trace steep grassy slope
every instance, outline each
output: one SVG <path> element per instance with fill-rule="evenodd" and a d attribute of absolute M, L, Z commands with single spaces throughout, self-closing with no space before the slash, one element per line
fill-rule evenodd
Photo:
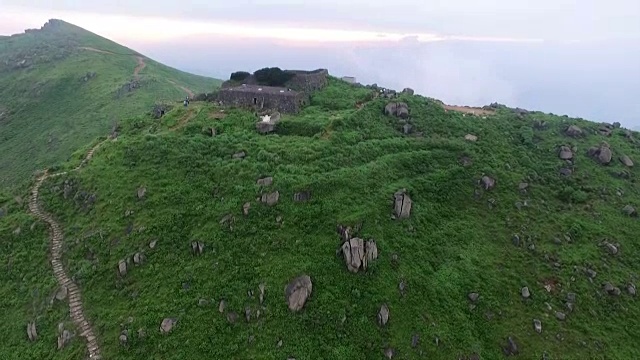
<path fill-rule="evenodd" d="M 69 272 L 82 287 L 86 312 L 100 338 L 103 354 L 110 359 L 341 359 L 382 359 L 385 348 L 394 348 L 399 359 L 451 359 L 478 353 L 482 359 L 500 359 L 508 337 L 515 339 L 522 359 L 584 359 L 588 358 L 633 359 L 639 350 L 640 328 L 633 324 L 640 315 L 637 299 L 626 292 L 628 283 L 637 283 L 640 246 L 634 237 L 640 229 L 638 220 L 622 213 L 624 205 L 640 206 L 636 169 L 626 169 L 615 158 L 623 154 L 640 160 L 638 145 L 619 128 L 606 138 L 596 133 L 596 123 L 537 113 L 520 117 L 506 108 L 485 119 L 445 111 L 435 100 L 403 95 L 419 136 L 402 135 L 398 118 L 382 115 L 385 99 L 370 100 L 359 110 L 353 105 L 368 98 L 368 91 L 333 81 L 300 116 L 285 116 L 275 135 L 257 135 L 252 113 L 198 104 L 188 110 L 177 108 L 159 121 L 142 116 L 123 122 L 120 137 L 101 146 L 85 169 L 47 181 L 42 187 L 43 206 L 58 217 L 66 233 L 66 255 Z M 2 236 L 1 261 L 10 270 L 1 272 L 3 320 L 0 327 L 2 359 L 27 358 L 81 359 L 83 339 L 73 339 L 71 349 L 55 351 L 56 323 L 66 320 L 63 303 L 47 303 L 56 288 L 46 262 L 46 231 L 13 200 L 4 198 L 8 213 L 0 222 Z M 379 255 L 366 272 L 351 274 L 335 251 L 341 244 L 335 225 L 361 225 L 360 236 L 377 240 Z M 282 292 L 289 279 L 307 273 L 313 281 L 313 293 L 301 313 L 289 313 Z M 415 203 L 409 220 L 392 220 L 393 193 L 405 187 Z M 610 166 L 602 166 L 586 155 L 587 148 L 606 140 L 615 154 Z M 573 176 L 561 176 L 559 170 L 568 165 L 557 157 L 560 145 L 576 146 Z M 125 278 L 117 275 L 117 262 L 138 252 L 146 254 L 144 265 L 130 267 Z M 27 341 L 24 327 L 35 318 L 42 338 L 34 344 Z M 280 201 L 272 208 L 255 200 L 260 194 L 279 190 Z M 390 321 L 383 329 L 376 324 L 376 315 L 383 302 L 389 305 Z M 179 319 L 171 334 L 161 335 L 158 327 L 165 316 Z M 563 135 L 568 124 L 578 124 L 587 134 L 577 140 Z M 476 183 L 484 173 L 496 179 L 496 188 L 486 191 Z M 607 295 L 601 288 L 606 281 L 622 289 L 620 296 Z M 200 257 L 191 254 L 191 241 L 202 241 L 206 247 Z M 620 246 L 615 256 L 599 245 L 604 238 Z M 293 202 L 298 191 L 311 191 L 310 202 Z M 262 189 L 255 180 L 273 175 L 274 184 Z M 258 305 L 258 284 L 266 284 L 265 304 Z M 126 347 L 117 339 L 123 330 L 130 331 Z M 63 169 L 74 167 L 82 157 L 79 151 Z M 225 318 L 230 311 L 240 315 L 233 326 Z M 219 135 L 210 138 L 202 128 L 215 127 Z M 542 320 L 542 334 L 535 333 L 533 319 Z M 243 203 L 252 202 L 248 217 L 242 214 Z M 244 307 L 251 307 L 251 321 L 244 321 Z M 221 298 L 227 303 L 224 315 L 217 310 Z M 478 135 L 478 142 L 464 141 L 465 134 Z M 140 186 L 147 188 L 143 200 L 135 195 Z M 239 150 L 247 152 L 245 159 L 231 159 Z M 524 285 L 531 291 L 529 300 L 520 295 Z M 479 300 L 472 305 L 467 296 L 479 292 Z M 421 339 L 415 349 L 410 345 L 415 334 Z M 573 312 L 565 302 L 574 293 Z M 555 318 L 558 311 L 567 314 L 564 322 Z M 404 296 L 399 292 L 399 282 L 407 284 Z M 598 272 L 590 281 L 586 268 Z M 526 190 L 518 190 L 522 181 L 530 184 Z M 460 164 L 465 156 L 471 165 Z"/>
<path fill-rule="evenodd" d="M 31 30 L 26 33 L 0 39 L 0 154 L 0 188 L 14 188 L 26 181 L 34 170 L 64 161 L 74 151 L 96 137 L 107 133 L 114 122 L 149 110 L 155 102 L 178 102 L 189 92 L 206 92 L 218 85 L 219 81 L 186 73 L 167 67 L 129 49 L 82 29 L 58 20 L 52 20 L 39 30 Z"/>

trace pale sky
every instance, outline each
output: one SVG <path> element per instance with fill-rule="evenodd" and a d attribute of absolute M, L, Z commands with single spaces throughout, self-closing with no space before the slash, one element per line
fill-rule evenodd
<path fill-rule="evenodd" d="M 50 18 L 62 19 L 127 46 L 168 65 L 196 73 L 226 79 L 230 72 L 240 70 L 251 71 L 267 66 L 307 69 L 328 68 L 332 76 L 351 75 L 364 83 L 375 83 L 400 89 L 409 86 L 421 94 L 459 105 L 483 105 L 496 101 L 512 106 L 582 117 L 596 121 L 619 121 L 631 128 L 640 126 L 640 24 L 640 0 L 285 0 L 128 0 L 97 1 L 45 0 L 0 0 L 0 36 L 21 33 L 27 28 L 39 28 Z"/>
<path fill-rule="evenodd" d="M 89 0 L 0 0 L 0 33 L 20 32 L 24 27 L 39 27 L 46 17 L 58 17 L 107 36 L 122 38 L 134 36 L 153 40 L 196 33 L 238 34 L 244 31 L 244 35 L 280 36 L 284 33 L 297 39 L 332 40 L 369 40 L 377 34 L 422 34 L 425 39 L 459 36 L 470 38 L 485 38 L 568 41 L 625 38 L 640 38 L 640 1 L 636 0 L 381 0 L 212 0 L 205 1 L 181 0 L 93 1 Z M 301 27 L 324 30 L 322 36 L 311 30 L 301 31 Z"/>

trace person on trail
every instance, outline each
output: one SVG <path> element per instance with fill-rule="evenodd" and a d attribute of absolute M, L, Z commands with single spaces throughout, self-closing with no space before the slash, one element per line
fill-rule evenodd
<path fill-rule="evenodd" d="M 187 107 L 188 105 L 188 100 L 184 100 L 184 107 Z"/>

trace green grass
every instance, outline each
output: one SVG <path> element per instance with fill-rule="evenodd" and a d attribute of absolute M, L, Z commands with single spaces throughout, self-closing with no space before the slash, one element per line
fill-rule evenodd
<path fill-rule="evenodd" d="M 209 92 L 219 85 L 220 81 L 190 74 L 168 67 L 145 57 L 146 66 L 139 74 L 140 87 L 131 92 L 118 92 L 121 87 L 134 79 L 134 70 L 138 64 L 136 57 L 141 55 L 129 49 L 77 27 L 63 22 L 53 22 L 57 25 L 0 40 L 0 112 L 9 113 L 0 119 L 0 151 L 3 155 L 0 160 L 0 188 L 10 191 L 16 191 L 27 182 L 33 171 L 64 162 L 75 151 L 97 137 L 107 135 L 114 123 L 126 118 L 150 111 L 155 102 L 167 102 L 179 105 L 186 93 L 180 86 L 185 87 L 195 93 Z M 85 47 L 111 52 L 109 54 L 83 49 Z M 84 81 L 86 73 L 95 73 L 95 77 Z M 17 68 L 13 65 L 23 62 L 27 64 L 26 68 Z"/>
<path fill-rule="evenodd" d="M 623 153 L 640 162 L 640 149 L 617 128 L 609 139 L 596 134 L 596 124 L 537 112 L 521 118 L 505 108 L 485 119 L 444 111 L 435 101 L 417 96 L 402 96 L 411 109 L 412 121 L 423 137 L 403 136 L 397 119 L 383 115 L 384 99 L 370 100 L 358 111 L 354 103 L 367 100 L 371 94 L 332 79 L 328 88 L 313 96 L 312 105 L 296 116 L 285 116 L 275 134 L 264 136 L 255 131 L 253 114 L 239 109 L 225 109 L 226 117 L 217 121 L 209 115 L 220 110 L 209 104 L 194 103 L 191 109 L 176 108 L 159 121 L 142 115 L 122 122 L 121 137 L 100 147 L 90 164 L 80 171 L 45 182 L 41 195 L 44 206 L 60 220 L 66 233 L 66 262 L 69 273 L 81 284 L 87 314 L 99 336 L 105 358 L 114 359 L 304 359 L 382 359 L 385 346 L 396 348 L 401 359 L 449 359 L 477 352 L 484 359 L 499 359 L 508 335 L 517 339 L 523 359 L 540 359 L 545 351 L 554 359 L 631 359 L 637 354 L 640 329 L 634 323 L 640 314 L 637 300 L 626 293 L 626 283 L 637 282 L 640 246 L 636 240 L 638 221 L 622 214 L 623 205 L 640 207 L 635 168 L 627 180 L 612 175 L 624 169 L 617 159 L 605 167 L 585 155 L 588 147 L 608 140 L 616 157 Z M 2 264 L 12 264 L 12 270 L 1 272 L 4 319 L 0 332 L 7 345 L 0 350 L 0 358 L 80 359 L 82 341 L 76 338 L 70 351 L 53 351 L 56 323 L 67 319 L 59 305 L 33 308 L 34 290 L 50 295 L 56 287 L 46 260 L 48 242 L 44 225 L 24 213 L 25 207 L 4 196 L 8 214 L 0 220 Z M 351 274 L 334 251 L 341 245 L 335 226 L 362 224 L 360 236 L 377 240 L 380 256 L 365 273 Z M 289 280 L 303 273 L 311 276 L 314 291 L 303 311 L 292 315 L 285 306 L 283 289 Z M 406 187 L 414 202 L 411 218 L 401 221 L 391 219 L 393 192 Z M 559 175 L 558 145 L 576 145 L 575 174 L 567 179 Z M 122 279 L 116 275 L 117 261 L 143 251 L 148 259 Z M 27 342 L 24 326 L 36 316 L 44 338 L 34 344 Z M 220 299 L 241 316 L 237 324 L 230 326 L 216 308 Z M 264 191 L 278 190 L 281 195 L 278 205 L 270 208 L 254 200 Z M 376 313 L 382 303 L 390 305 L 390 321 L 386 328 L 376 326 Z M 172 334 L 162 336 L 157 329 L 165 316 L 180 319 Z M 619 257 L 609 256 L 598 244 L 605 238 L 621 244 Z M 484 173 L 498 179 L 496 188 L 485 193 L 476 183 Z M 577 124 L 589 134 L 574 140 L 562 134 L 567 124 Z M 261 281 L 267 286 L 264 308 L 246 294 L 250 288 L 257 294 Z M 607 280 L 624 290 L 619 298 L 604 294 L 600 288 Z M 198 258 L 190 254 L 190 241 L 204 241 L 205 253 Z M 313 198 L 307 203 L 293 203 L 293 193 L 309 189 Z M 574 312 L 568 312 L 563 302 L 569 292 L 578 294 Z M 259 189 L 255 179 L 273 175 L 275 183 L 268 189 Z M 243 318 L 246 305 L 263 314 L 247 324 Z M 118 344 L 118 335 L 125 328 L 133 335 L 127 348 Z M 467 294 L 475 290 L 482 295 L 475 309 L 470 309 Z M 167 130 L 191 112 L 191 122 L 174 132 Z M 561 285 L 551 294 L 542 287 L 547 279 L 555 279 Z M 599 272 L 592 284 L 581 269 L 587 266 Z M 235 217 L 232 230 L 219 223 L 228 213 Z M 531 288 L 532 298 L 523 302 L 519 294 L 522 286 Z M 62 169 L 75 166 L 83 156 L 79 150 Z M 62 194 L 65 180 L 75 184 L 66 200 Z M 202 132 L 204 127 L 215 127 L 220 135 L 211 138 Z M 543 334 L 534 333 L 532 319 L 542 320 Z M 407 295 L 401 298 L 397 286 L 402 279 L 407 283 Z M 567 321 L 559 322 L 553 315 L 556 310 L 567 312 Z M 544 130 L 534 130 L 533 124 L 542 119 L 550 125 Z M 137 187 L 147 187 L 145 200 L 136 199 Z M 412 334 L 421 335 L 417 350 L 410 347 Z M 522 180 L 531 184 L 526 195 L 517 190 Z M 244 160 L 232 160 L 232 154 L 242 150 L 248 154 Z M 459 160 L 464 155 L 472 159 L 472 166 L 461 167 Z M 242 204 L 252 202 L 249 217 L 242 216 Z M 475 143 L 462 139 L 468 132 L 479 136 Z M 522 239 L 522 247 L 512 245 L 514 233 Z M 146 329 L 147 338 L 137 338 L 137 329 Z M 197 306 L 200 298 L 213 302 L 205 307 Z M 85 200 L 93 193 L 97 200 L 92 204 Z M 518 211 L 516 202 L 529 204 Z M 156 238 L 156 249 L 147 247 Z"/>

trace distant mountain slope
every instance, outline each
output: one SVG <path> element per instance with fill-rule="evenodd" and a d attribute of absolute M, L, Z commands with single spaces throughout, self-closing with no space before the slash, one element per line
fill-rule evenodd
<path fill-rule="evenodd" d="M 162 359 L 387 359 L 393 348 L 394 359 L 504 359 L 504 352 L 519 354 L 513 359 L 635 359 L 640 351 L 639 302 L 635 292 L 639 282 L 640 241 L 638 170 L 631 161 L 640 162 L 639 134 L 605 124 L 494 105 L 495 114 L 470 115 L 478 109 L 447 107 L 432 99 L 404 94 L 398 99 L 409 108 L 398 117 L 382 113 L 391 100 L 373 96 L 372 91 L 331 79 L 329 86 L 312 97 L 312 104 L 297 115 L 284 115 L 271 135 L 258 134 L 254 112 L 195 102 L 188 108 L 176 108 L 157 121 L 146 115 L 123 121 L 118 140 L 102 142 L 86 165 L 73 172 L 83 157 L 79 152 L 58 170 L 70 172 L 45 180 L 39 191 L 40 208 L 51 214 L 64 234 L 62 260 L 66 271 L 81 290 L 84 310 L 105 359 L 131 360 Z M 0 326 L 0 359 L 83 359 L 87 342 L 69 320 L 67 300 L 51 300 L 58 289 L 48 254 L 48 224 L 27 213 L 27 203 L 0 196 L 4 217 L 0 217 L 0 304 L 5 314 Z M 289 311 L 284 288 L 295 278 L 306 273 L 312 282 L 311 295 L 298 313 Z M 349 272 L 336 226 L 351 226 L 350 236 L 376 241 L 376 253 L 356 240 L 346 247 L 353 270 L 368 253 L 367 268 Z M 76 335 L 62 351 L 55 349 L 59 323 Z M 35 323 L 40 339 L 29 342 L 26 324 Z"/>
<path fill-rule="evenodd" d="M 186 73 L 163 65 L 127 48 L 78 27 L 59 20 L 51 20 L 40 30 L 28 30 L 23 34 L 0 38 L 0 155 L 0 188 L 13 188 L 27 180 L 32 171 L 63 161 L 76 150 L 98 136 L 106 135 L 114 122 L 150 110 L 155 102 L 177 102 L 187 94 L 211 91 L 221 83 L 217 80 Z"/>

